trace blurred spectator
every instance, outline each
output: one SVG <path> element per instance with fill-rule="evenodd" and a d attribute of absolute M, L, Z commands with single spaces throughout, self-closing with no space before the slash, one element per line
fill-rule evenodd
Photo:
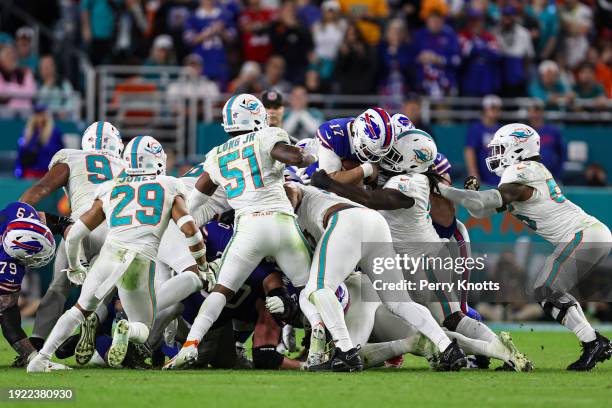
<path fill-rule="evenodd" d="M 287 68 L 285 71 L 285 77 L 291 82 L 295 83 L 303 81 L 304 76 L 308 63 L 308 57 L 313 48 L 313 44 L 312 37 L 309 30 L 298 21 L 297 17 L 295 4 L 291 1 L 285 3 L 281 8 L 278 21 L 272 23 L 270 30 L 271 34 L 271 39 L 274 53 L 281 55 L 285 58 Z"/>
<path fill-rule="evenodd" d="M 534 51 L 530 33 L 527 29 L 519 25 L 516 21 L 516 9 L 511 6 L 507 6 L 502 9 L 502 15 L 500 23 L 493 32 L 497 40 L 498 46 L 503 56 L 502 63 L 502 95 L 508 97 L 516 97 L 525 95 L 529 69 L 528 68 L 529 60 L 534 57 Z"/>
<path fill-rule="evenodd" d="M 444 16 L 437 9 L 430 12 L 426 20 L 426 26 L 415 33 L 414 39 L 415 53 L 417 57 L 417 68 L 416 81 L 424 93 L 430 96 L 440 96 L 456 94 L 456 70 L 461 61 L 458 39 L 455 31 L 444 23 Z"/>
<path fill-rule="evenodd" d="M 40 79 L 41 79 L 37 98 L 38 102 L 43 103 L 47 106 L 51 113 L 62 119 L 67 118 L 74 108 L 74 101 L 73 88 L 71 84 L 68 80 L 59 77 L 56 70 L 56 65 L 52 55 L 45 55 L 40 58 L 39 67 Z"/>
<path fill-rule="evenodd" d="M 595 78 L 595 70 L 593 65 L 587 62 L 583 62 L 578 68 L 576 72 L 576 82 L 573 88 L 573 91 L 577 98 L 582 99 L 591 99 L 595 103 L 595 107 L 600 109 L 605 108 L 608 101 L 603 87 Z"/>
<path fill-rule="evenodd" d="M 38 178 L 43 176 L 47 172 L 49 163 L 54 154 L 63 148 L 62 133 L 58 127 L 56 127 L 52 117 L 47 111 L 47 107 L 43 104 L 37 103 L 34 107 L 34 112 L 28 121 L 21 137 L 18 141 L 16 166 L 15 169 L 15 176 L 21 178 Z"/>
<path fill-rule="evenodd" d="M 289 105 L 283 121 L 283 128 L 290 135 L 298 139 L 309 138 L 314 137 L 318 128 L 324 120 L 323 114 L 315 108 L 309 108 L 308 95 L 307 90 L 302 86 L 297 86 L 292 89 L 289 100 Z"/>
<path fill-rule="evenodd" d="M 598 82 L 600 82 L 604 87 L 604 89 L 608 98 L 612 98 L 612 44 L 607 44 L 603 49 L 600 56 L 593 62 L 595 65 L 595 76 Z"/>
<path fill-rule="evenodd" d="M 199 55 L 205 63 L 204 66 L 204 75 L 224 86 L 229 79 L 228 74 L 228 63 L 226 53 L 226 45 L 234 39 L 236 34 L 235 29 L 230 22 L 229 17 L 217 3 L 213 0 L 201 0 L 199 6 L 188 18 L 185 24 L 184 39 L 191 51 Z"/>
<path fill-rule="evenodd" d="M 11 109 L 29 109 L 32 105 L 32 99 L 36 92 L 36 84 L 30 69 L 18 67 L 18 63 L 16 50 L 13 45 L 4 45 L 0 51 L 0 103 Z"/>
<path fill-rule="evenodd" d="M 310 0 L 297 0 L 297 16 L 301 24 L 305 26 L 306 28 L 311 29 L 314 24 L 321 20 L 321 10 Z"/>
<path fill-rule="evenodd" d="M 533 98 L 537 98 L 545 102 L 546 106 L 552 108 L 563 108 L 568 106 L 573 99 L 573 95 L 568 86 L 560 79 L 558 66 L 554 61 L 546 60 L 539 64 L 538 71 L 538 79 L 532 81 L 529 87 L 529 96 Z"/>
<path fill-rule="evenodd" d="M 545 123 L 544 110 L 544 104 L 540 99 L 536 99 L 531 102 L 528 111 L 528 124 L 537 131 L 540 136 L 540 160 L 549 170 L 555 179 L 560 180 L 562 174 L 563 164 L 565 160 L 566 150 L 560 130 L 555 126 Z"/>
<path fill-rule="evenodd" d="M 89 57 L 93 65 L 98 65 L 109 62 L 112 56 L 115 27 L 115 18 L 113 6 L 111 0 L 82 0 L 81 5 L 81 23 L 82 37 L 88 49 Z"/>
<path fill-rule="evenodd" d="M 560 25 L 559 16 L 555 4 L 551 3 L 547 0 L 532 0 L 526 11 L 539 20 L 539 30 L 536 38 L 535 45 L 536 54 L 539 60 L 543 60 L 551 58 L 555 50 L 560 30 Z"/>
<path fill-rule="evenodd" d="M 251 61 L 246 61 L 242 66 L 239 75 L 228 85 L 228 92 L 237 94 L 244 93 L 249 93 L 254 94 L 260 92 L 262 88 L 258 81 L 261 74 L 261 69 L 258 63 Z"/>
<path fill-rule="evenodd" d="M 164 66 L 171 66 L 176 65 L 176 57 L 174 51 L 174 46 L 172 38 L 169 35 L 163 34 L 156 37 L 153 43 L 149 57 L 144 63 L 145 66 L 159 67 Z"/>
<path fill-rule="evenodd" d="M 175 82 L 169 85 L 167 91 L 169 99 L 179 100 L 183 98 L 210 98 L 214 101 L 220 94 L 217 84 L 202 74 L 204 70 L 202 57 L 198 54 L 193 53 L 185 57 L 183 63 L 183 71 L 185 76 L 184 80 Z"/>
<path fill-rule="evenodd" d="M 308 70 L 305 75 L 304 85 L 308 92 L 308 93 L 315 94 L 325 93 L 326 91 L 323 86 L 321 82 L 320 76 L 316 70 Z"/>
<path fill-rule="evenodd" d="M 574 68 L 585 59 L 589 46 L 588 37 L 593 21 L 592 9 L 576 0 L 564 0 L 561 5 L 560 14 L 563 37 L 563 51 L 566 62 L 569 68 Z"/>
<path fill-rule="evenodd" d="M 29 27 L 22 27 L 16 31 L 16 41 L 15 43 L 19 61 L 19 66 L 30 70 L 35 75 L 38 73 L 38 56 L 34 49 L 33 44 L 35 34 L 33 29 Z"/>
<path fill-rule="evenodd" d="M 402 111 L 412 122 L 416 128 L 422 130 L 426 132 L 435 139 L 435 136 L 433 130 L 429 125 L 429 124 L 423 121 L 421 105 L 421 97 L 416 94 L 411 94 L 404 102 Z"/>
<path fill-rule="evenodd" d="M 262 89 L 268 89 L 273 88 L 284 93 L 288 93 L 291 88 L 291 83 L 284 79 L 284 77 L 286 70 L 286 64 L 284 58 L 279 55 L 273 55 L 268 60 L 265 66 L 265 70 L 264 74 L 259 81 L 259 87 Z"/>
<path fill-rule="evenodd" d="M 598 164 L 591 164 L 586 167 L 584 174 L 585 182 L 587 186 L 601 187 L 605 187 L 608 185 L 607 178 L 607 173 L 604 167 Z"/>
<path fill-rule="evenodd" d="M 344 42 L 340 47 L 336 65 L 335 74 L 339 87 L 339 92 L 345 94 L 368 94 L 374 90 L 374 79 L 377 67 L 376 62 L 377 58 L 374 52 L 364 40 L 360 32 L 354 24 L 348 26 L 345 36 Z"/>
<path fill-rule="evenodd" d="M 478 177 L 483 184 L 496 185 L 499 181 L 499 177 L 489 171 L 485 160 L 489 155 L 490 150 L 488 146 L 499 126 L 499 120 L 501 115 L 502 105 L 502 101 L 497 95 L 488 95 L 483 98 L 482 104 L 483 110 L 481 119 L 468 127 L 465 141 L 464 156 L 467 174 Z"/>
<path fill-rule="evenodd" d="M 261 100 L 263 104 L 266 109 L 267 115 L 268 125 L 272 127 L 281 127 L 284 114 L 283 97 L 281 93 L 274 89 L 268 89 L 263 92 L 261 96 Z"/>
<path fill-rule="evenodd" d="M 389 14 L 389 10 L 387 4 L 387 0 L 339 0 L 342 12 L 350 17 L 351 20 L 356 22 L 358 28 L 366 42 L 371 45 L 375 45 L 380 41 L 382 24 Z"/>
<path fill-rule="evenodd" d="M 118 59 L 134 56 L 141 58 L 146 57 L 145 34 L 149 32 L 150 27 L 150 23 L 145 13 L 144 0 L 125 0 L 124 4 L 122 4 L 117 14 L 117 29 L 115 47 L 115 52 Z"/>
<path fill-rule="evenodd" d="M 482 96 L 499 92 L 501 87 L 501 78 L 499 66 L 500 54 L 495 37 L 493 34 L 485 30 L 485 15 L 481 11 L 475 10 L 469 10 L 467 24 L 464 30 L 459 33 L 459 41 L 463 60 L 460 72 L 460 87 L 462 96 Z"/>
<path fill-rule="evenodd" d="M 381 82 L 379 85 L 385 94 L 399 97 L 400 101 L 411 86 L 411 70 L 415 56 L 414 56 L 412 47 L 408 41 L 408 34 L 404 23 L 402 19 L 397 18 L 390 21 L 387 27 L 385 35 L 385 40 L 380 44 L 379 49 L 380 73 L 378 76 Z"/>
<path fill-rule="evenodd" d="M 334 69 L 335 60 L 343 40 L 347 25 L 346 20 L 342 18 L 339 12 L 341 8 L 336 0 L 326 0 L 321 4 L 322 16 L 321 21 L 314 24 L 312 28 L 317 68 L 320 76 L 325 82 L 331 79 Z"/>
<path fill-rule="evenodd" d="M 272 45 L 269 32 L 270 25 L 276 17 L 276 10 L 262 8 L 260 0 L 245 0 L 246 6 L 240 14 L 239 20 L 239 24 L 242 34 L 241 41 L 244 60 L 265 63 L 272 53 Z"/>

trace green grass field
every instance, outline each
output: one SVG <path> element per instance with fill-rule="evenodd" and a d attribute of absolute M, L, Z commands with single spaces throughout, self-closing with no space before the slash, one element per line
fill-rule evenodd
<path fill-rule="evenodd" d="M 281 371 L 243 371 L 209 370 L 173 372 L 77 368 L 69 372 L 29 375 L 22 369 L 8 368 L 14 353 L 4 341 L 0 345 L 0 387 L 47 388 L 69 387 L 74 390 L 75 400 L 59 402 L 14 403 L 0 402 L 0 406 L 35 407 L 73 406 L 78 407 L 204 407 L 211 406 L 234 407 L 274 407 L 355 406 L 376 408 L 400 406 L 405 407 L 487 407 L 491 406 L 510 407 L 609 407 L 612 400 L 612 361 L 606 362 L 591 372 L 577 373 L 565 371 L 565 367 L 579 355 L 577 339 L 570 333 L 544 332 L 518 332 L 513 334 L 515 344 L 535 362 L 535 372 L 521 373 L 467 370 L 451 373 L 430 372 L 423 360 L 407 356 L 404 368 L 398 370 L 378 369 L 349 374 L 293 372 Z"/>

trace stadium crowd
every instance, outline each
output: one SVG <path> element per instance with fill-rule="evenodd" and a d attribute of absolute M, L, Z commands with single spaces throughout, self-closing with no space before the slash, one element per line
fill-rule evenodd
<path fill-rule="evenodd" d="M 26 0 L 20 5 L 51 27 L 60 27 L 65 43 L 84 50 L 93 64 L 141 64 L 152 66 L 199 64 L 202 75 L 215 82 L 221 91 L 259 92 L 272 86 L 287 93 L 293 85 L 303 85 L 312 93 L 371 94 L 406 95 L 409 91 L 430 96 L 480 96 L 495 94 L 505 97 L 528 96 L 541 98 L 550 109 L 566 108 L 576 98 L 597 100 L 596 108 L 612 95 L 612 5 L 607 0 L 496 0 L 243 0 L 116 0 L 48 1 L 44 8 L 38 2 Z M 31 27 L 10 27 L 17 24 L 6 16 L 3 20 L 0 90 L 32 95 L 39 88 L 52 103 L 71 86 L 57 75 L 52 59 L 46 57 L 53 46 L 37 39 Z M 2 103 L 30 103 L 26 98 Z"/>

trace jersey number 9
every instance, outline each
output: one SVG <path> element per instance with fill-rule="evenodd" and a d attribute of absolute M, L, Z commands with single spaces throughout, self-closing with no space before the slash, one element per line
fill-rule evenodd
<path fill-rule="evenodd" d="M 102 155 L 90 155 L 86 157 L 86 166 L 88 174 L 88 179 L 91 183 L 95 184 L 99 184 L 112 179 L 113 178 L 112 169 L 108 158 Z"/>
<path fill-rule="evenodd" d="M 121 198 L 112 212 L 110 219 L 110 227 L 131 225 L 134 217 L 140 224 L 149 225 L 156 225 L 161 221 L 165 192 L 162 186 L 157 183 L 141 184 L 136 191 L 131 185 L 120 185 L 115 187 L 111 192 L 111 199 Z M 135 198 L 141 209 L 131 212 L 125 211 L 126 208 Z"/>

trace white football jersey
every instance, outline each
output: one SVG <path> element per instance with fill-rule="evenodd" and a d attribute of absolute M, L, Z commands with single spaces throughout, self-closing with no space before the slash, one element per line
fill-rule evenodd
<path fill-rule="evenodd" d="M 288 134 L 280 128 L 270 127 L 259 131 L 246 134 L 232 138 L 225 143 L 214 148 L 207 154 L 204 166 L 212 181 L 225 191 L 229 203 L 236 211 L 236 217 L 246 214 L 263 211 L 274 211 L 293 215 L 293 209 L 285 193 L 283 186 L 285 165 L 273 159 L 270 154 L 273 147 L 278 143 L 290 144 Z"/>
<path fill-rule="evenodd" d="M 181 196 L 185 199 L 185 187 L 179 179 L 173 177 L 160 175 L 145 175 L 141 176 L 126 176 L 115 179 L 110 182 L 102 184 L 95 193 L 95 198 L 102 200 L 104 211 L 109 228 L 107 239 L 112 241 L 125 248 L 137 251 L 141 254 L 151 259 L 155 259 L 161 238 L 166 229 L 171 216 L 173 204 L 176 196 Z"/>
<path fill-rule="evenodd" d="M 399 252 L 403 253 L 409 251 L 410 245 L 404 245 L 408 243 L 423 243 L 440 242 L 441 240 L 433 226 L 431 217 L 429 213 L 431 205 L 430 202 L 430 188 L 428 178 L 422 174 L 415 173 L 413 174 L 397 175 L 389 179 L 382 188 L 398 190 L 405 195 L 414 199 L 416 203 L 410 208 L 406 208 L 394 210 L 381 210 L 380 212 L 387 221 L 391 232 L 395 248 Z"/>
<path fill-rule="evenodd" d="M 91 208 L 94 198 L 94 194 L 99 185 L 120 175 L 123 171 L 126 165 L 122 158 L 116 157 L 103 152 L 95 152 L 72 149 L 62 149 L 54 155 L 49 165 L 49 169 L 59 163 L 63 163 L 69 166 L 70 172 L 68 183 L 64 188 L 69 199 L 72 213 L 72 218 L 77 219 L 86 211 Z"/>
<path fill-rule="evenodd" d="M 569 242 L 575 233 L 598 222 L 597 219 L 587 214 L 579 207 L 567 199 L 562 193 L 552 175 L 543 164 L 533 161 L 526 161 L 509 166 L 503 173 L 499 185 L 510 183 L 516 183 L 531 186 L 534 190 L 530 199 L 522 202 L 513 202 L 508 205 L 508 211 L 528 226 L 536 233 L 552 243 Z"/>
<path fill-rule="evenodd" d="M 348 199 L 341 197 L 329 192 L 314 187 L 291 182 L 290 185 L 301 190 L 303 194 L 301 202 L 296 211 L 298 223 L 301 229 L 309 234 L 318 242 L 324 233 L 325 228 L 323 222 L 326 211 L 331 207 L 340 203 L 350 204 L 356 207 L 364 207 Z"/>

